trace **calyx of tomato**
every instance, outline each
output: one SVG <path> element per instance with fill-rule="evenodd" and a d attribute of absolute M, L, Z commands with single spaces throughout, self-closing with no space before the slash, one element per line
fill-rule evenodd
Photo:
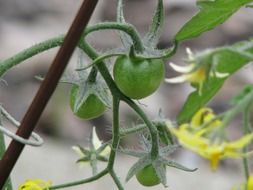
<path fill-rule="evenodd" d="M 70 94 L 70 106 L 75 115 L 76 115 L 81 118 L 86 119 L 90 119 L 95 118 L 103 114 L 106 109 L 106 107 L 110 107 L 111 105 L 111 101 L 109 97 L 108 91 L 105 87 L 104 84 L 100 84 L 99 82 L 93 82 L 85 81 L 85 82 L 73 85 Z"/>

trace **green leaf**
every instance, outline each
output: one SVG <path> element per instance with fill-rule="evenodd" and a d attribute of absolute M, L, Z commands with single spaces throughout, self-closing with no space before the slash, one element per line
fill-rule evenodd
<path fill-rule="evenodd" d="M 214 1 L 199 1 L 198 0 L 197 5 L 199 8 L 199 12 L 188 21 L 180 30 L 176 35 L 175 38 L 178 42 L 182 41 L 199 36 L 200 35 L 205 32 L 210 30 L 223 23 L 239 9 L 243 6 L 245 6 L 250 3 L 253 2 L 253 0 L 216 0 Z"/>
<path fill-rule="evenodd" d="M 208 63 L 212 65 L 216 65 L 217 71 L 224 73 L 228 73 L 231 75 L 241 68 L 245 65 L 249 63 L 253 60 L 253 40 L 249 40 L 251 41 L 241 42 L 236 44 L 232 46 L 224 47 L 206 51 L 196 56 L 196 60 L 200 63 L 198 64 Z M 201 96 L 197 91 L 192 92 L 188 97 L 183 107 L 178 115 L 177 119 L 179 124 L 185 123 L 190 120 L 193 115 L 202 107 L 213 98 L 213 97 L 219 90 L 223 85 L 227 78 L 220 78 L 210 77 L 209 80 L 204 83 Z"/>

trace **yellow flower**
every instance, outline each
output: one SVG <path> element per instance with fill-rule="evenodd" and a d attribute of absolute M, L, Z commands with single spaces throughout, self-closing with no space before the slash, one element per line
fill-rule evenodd
<path fill-rule="evenodd" d="M 197 134 L 201 136 L 205 133 L 206 133 L 213 129 L 221 126 L 222 124 L 222 123 L 219 119 L 215 119 L 215 117 L 217 117 L 214 113 L 212 109 L 206 107 L 199 109 L 199 110 L 192 118 L 190 123 L 190 127 L 195 130 L 196 130 L 201 126 L 207 124 L 205 127 L 205 130 L 202 130 L 196 131 L 196 135 Z"/>
<path fill-rule="evenodd" d="M 247 185 L 247 190 L 253 190 L 253 175 L 252 175 L 248 178 Z"/>
<path fill-rule="evenodd" d="M 165 78 L 165 82 L 170 83 L 180 83 L 187 82 L 187 81 L 194 85 L 197 85 L 199 95 L 201 95 L 203 86 L 204 83 L 209 76 L 213 77 L 222 78 L 226 77 L 230 74 L 226 73 L 221 73 L 216 71 L 215 68 L 210 69 L 210 65 L 204 64 L 197 64 L 196 58 L 194 56 L 192 52 L 189 48 L 186 48 L 186 51 L 188 55 L 188 59 L 190 63 L 189 65 L 185 66 L 179 66 L 173 63 L 170 63 L 170 66 L 176 71 L 180 73 L 182 73 L 182 75 L 174 78 L 166 79 Z"/>
<path fill-rule="evenodd" d="M 242 182 L 239 186 L 237 185 L 234 186 L 230 189 L 233 190 L 240 190 L 238 189 L 243 190 L 253 190 L 253 175 L 250 175 L 247 181 L 243 183 Z"/>
<path fill-rule="evenodd" d="M 22 184 L 18 187 L 18 190 L 46 190 L 50 188 L 48 187 L 50 187 L 52 183 L 50 182 L 45 181 L 38 179 L 33 180 L 29 179 L 31 180 L 27 180 Z"/>
<path fill-rule="evenodd" d="M 213 122 L 210 121 L 213 120 L 216 116 L 213 111 L 212 109 L 205 107 L 200 109 L 199 110 L 199 111 L 192 117 L 190 125 L 192 126 L 190 127 L 196 128 L 208 122 L 211 122 L 208 126 L 217 127 L 221 125 L 222 124 L 220 120 L 217 120 L 219 119 L 213 121 Z"/>
<path fill-rule="evenodd" d="M 229 142 L 225 141 L 218 143 L 213 142 L 209 139 L 198 135 L 198 134 L 192 132 L 187 124 L 183 124 L 177 129 L 174 128 L 170 129 L 173 134 L 177 137 L 181 145 L 190 150 L 209 160 L 210 161 L 210 165 L 212 170 L 216 170 L 218 166 L 220 160 L 227 158 L 240 158 L 248 156 L 248 154 L 245 154 L 241 153 L 241 149 L 247 145 L 251 142 L 253 138 L 253 134 L 251 134 L 247 135 L 236 141 Z M 201 129 L 204 130 L 206 129 Z"/>

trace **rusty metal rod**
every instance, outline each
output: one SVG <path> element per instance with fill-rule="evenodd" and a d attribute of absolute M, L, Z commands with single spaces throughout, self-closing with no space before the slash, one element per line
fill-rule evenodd
<path fill-rule="evenodd" d="M 83 31 L 87 25 L 94 10 L 97 4 L 98 0 L 84 0 L 66 36 L 64 41 L 57 54 L 49 70 L 36 95 L 26 113 L 16 134 L 24 138 L 28 139 L 35 127 L 41 115 L 56 87 L 61 76 L 64 71 L 71 56 L 75 48 L 79 41 Z M 20 155 L 25 145 L 18 142 L 13 139 L 0 162 L 0 189 L 2 189 L 4 185 Z"/>

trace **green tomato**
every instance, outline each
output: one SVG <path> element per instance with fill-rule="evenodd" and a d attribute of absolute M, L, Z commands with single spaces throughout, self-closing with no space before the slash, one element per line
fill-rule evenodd
<path fill-rule="evenodd" d="M 104 113 L 106 109 L 106 107 L 103 103 L 96 95 L 92 94 L 91 95 L 90 94 L 84 103 L 83 103 L 79 109 L 75 114 L 77 116 L 83 119 L 92 119 L 98 117 Z M 71 90 L 70 95 L 70 106 L 73 112 L 77 95 L 79 88 L 77 85 L 74 85 Z"/>
<path fill-rule="evenodd" d="M 146 97 L 150 95 L 157 90 L 165 75 L 165 68 L 164 63 L 162 59 L 154 59 L 150 60 L 144 59 L 138 59 L 130 58 L 129 56 L 123 55 L 124 56 L 119 56 L 116 60 L 113 71 L 114 79 L 116 84 L 121 91 L 127 96 L 134 99 L 141 99 Z"/>
<path fill-rule="evenodd" d="M 156 172 L 153 166 L 151 165 L 149 165 L 145 167 L 136 174 L 136 177 L 140 184 L 142 184 L 144 186 L 154 186 L 160 184 L 160 180 L 156 173 Z"/>

